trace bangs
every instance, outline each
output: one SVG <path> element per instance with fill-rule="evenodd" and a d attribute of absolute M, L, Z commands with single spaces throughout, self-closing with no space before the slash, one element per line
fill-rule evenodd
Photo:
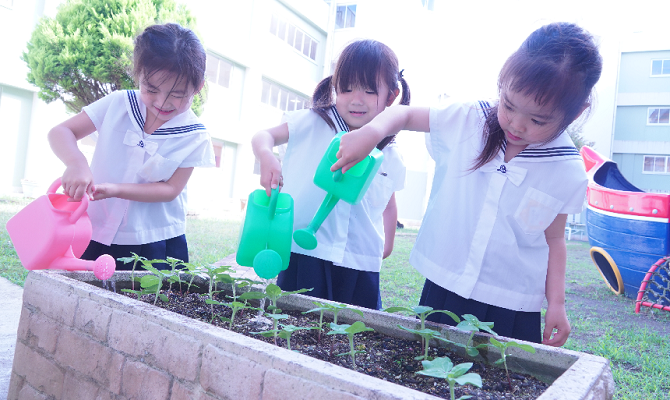
<path fill-rule="evenodd" d="M 355 87 L 359 87 L 372 90 L 376 92 L 378 91 L 379 80 L 382 75 L 382 60 L 384 60 L 384 55 L 381 48 L 377 46 L 370 45 L 366 42 L 362 42 L 342 54 L 335 71 L 333 75 L 335 88 L 339 92 Z"/>

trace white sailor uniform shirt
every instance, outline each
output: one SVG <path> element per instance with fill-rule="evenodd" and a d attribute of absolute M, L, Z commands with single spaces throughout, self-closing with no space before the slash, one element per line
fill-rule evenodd
<path fill-rule="evenodd" d="M 167 181 L 178 168 L 214 166 L 214 154 L 209 132 L 190 109 L 166 122 L 150 136 L 143 131 L 147 107 L 141 102 L 139 92 L 130 90 L 115 92 L 83 108 L 98 130 L 93 136 L 97 141 L 91 165 L 95 183 L 143 183 Z M 187 191 L 185 189 L 171 202 L 139 202 L 116 198 L 110 198 L 89 203 L 88 213 L 93 227 L 92 240 L 105 244 L 133 245 L 151 243 L 176 237 L 185 233 Z"/>
<path fill-rule="evenodd" d="M 483 129 L 488 103 L 461 103 L 453 102 L 441 108 L 431 108 L 429 116 L 431 145 L 436 163 L 434 179 L 428 206 L 409 262 L 429 280 L 463 297 L 517 311 L 539 312 L 545 295 L 545 285 L 548 262 L 548 248 L 544 232 L 558 214 L 580 213 L 583 207 L 587 183 L 584 163 L 566 131 L 549 143 L 529 146 L 508 162 L 504 162 L 504 149 L 491 161 L 475 171 L 470 170 L 483 145 Z"/>

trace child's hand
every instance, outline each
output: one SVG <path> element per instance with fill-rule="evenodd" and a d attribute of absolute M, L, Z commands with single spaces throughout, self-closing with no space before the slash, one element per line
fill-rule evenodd
<path fill-rule="evenodd" d="M 100 200 L 113 197 L 118 197 L 119 192 L 117 184 L 111 183 L 104 183 L 95 185 L 94 192 L 92 193 L 91 200 Z"/>
<path fill-rule="evenodd" d="M 341 137 L 339 150 L 336 155 L 338 160 L 330 169 L 334 172 L 342 167 L 342 174 L 369 155 L 381 139 L 377 140 L 377 135 L 370 131 L 365 126 L 353 131 L 345 134 Z"/>
<path fill-rule="evenodd" d="M 265 189 L 268 196 L 271 196 L 271 190 L 275 188 L 279 188 L 280 192 L 283 185 L 283 181 L 281 165 L 279 161 L 273 153 L 269 152 L 259 158 L 261 174 L 260 183 Z"/>
<path fill-rule="evenodd" d="M 553 306 L 549 305 L 545 315 L 545 325 L 542 344 L 558 347 L 562 346 L 567 340 L 571 330 L 567 317 L 564 304 Z"/>
<path fill-rule="evenodd" d="M 67 167 L 61 179 L 61 185 L 63 189 L 63 193 L 69 196 L 68 202 L 69 201 L 79 202 L 85 194 L 91 201 L 94 189 L 93 176 L 88 165 L 84 167 L 77 168 L 73 167 Z"/>

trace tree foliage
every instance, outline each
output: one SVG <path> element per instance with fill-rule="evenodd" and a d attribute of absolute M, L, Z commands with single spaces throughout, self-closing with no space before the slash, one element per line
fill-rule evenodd
<path fill-rule="evenodd" d="M 117 90 L 136 88 L 132 75 L 132 62 L 133 40 L 147 26 L 157 23 L 176 22 L 191 29 L 195 28 L 195 19 L 187 9 L 173 0 L 67 0 L 58 7 L 56 18 L 43 17 L 35 28 L 22 58 L 30 69 L 26 80 L 40 88 L 39 97 L 47 103 L 60 99 L 66 104 L 68 111 L 77 113 L 85 106 Z M 201 106 L 200 101 L 193 101 L 196 109 Z"/>
<path fill-rule="evenodd" d="M 581 128 L 570 125 L 567 129 L 567 131 L 575 146 L 579 151 L 584 146 L 594 147 L 595 142 L 589 141 L 581 135 Z"/>

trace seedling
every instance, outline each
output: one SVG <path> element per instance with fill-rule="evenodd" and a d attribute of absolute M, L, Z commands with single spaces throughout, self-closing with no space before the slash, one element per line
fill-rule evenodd
<path fill-rule="evenodd" d="M 295 331 L 302 330 L 307 330 L 314 329 L 314 327 L 297 327 L 293 325 L 282 325 L 280 330 L 274 329 L 269 331 L 259 332 L 251 332 L 254 334 L 260 334 L 265 337 L 269 337 L 274 335 L 276 341 L 276 335 L 283 339 L 287 340 L 287 346 L 288 350 L 292 350 L 291 347 L 291 336 Z"/>
<path fill-rule="evenodd" d="M 314 301 L 313 304 L 317 305 L 317 308 L 316 308 L 303 312 L 303 314 L 314 312 L 320 312 L 320 317 L 318 326 L 319 332 L 318 340 L 320 341 L 321 334 L 323 331 L 323 319 L 324 311 L 331 311 L 333 314 L 333 322 L 337 325 L 338 316 L 339 312 L 343 310 L 347 309 L 358 314 L 362 317 L 364 317 L 363 312 L 349 307 L 345 304 L 338 304 L 322 303 Z"/>
<path fill-rule="evenodd" d="M 485 331 L 493 335 L 497 335 L 492 329 L 494 322 L 483 322 L 473 315 L 469 314 L 463 314 L 463 321 L 459 322 L 456 328 L 466 331 L 470 331 L 471 333 L 465 345 L 459 345 L 465 348 L 468 355 L 472 357 L 475 357 L 480 354 L 478 349 L 486 346 L 484 343 L 477 346 L 471 346 L 474 333 L 480 331 Z"/>
<path fill-rule="evenodd" d="M 505 370 L 507 375 L 508 383 L 511 390 L 512 385 L 506 360 L 507 355 L 506 350 L 511 347 L 516 347 L 527 352 L 531 353 L 535 353 L 535 349 L 530 345 L 524 344 L 520 344 L 514 341 L 500 342 L 494 338 L 490 338 L 490 344 L 499 349 L 501 354 L 501 358 L 494 363 L 499 364 L 504 364 Z"/>
<path fill-rule="evenodd" d="M 352 359 L 352 363 L 354 371 L 356 369 L 355 358 L 356 353 L 364 353 L 364 351 L 357 351 L 355 348 L 353 339 L 355 334 L 358 333 L 368 331 L 374 331 L 373 328 L 366 327 L 362 321 L 357 321 L 350 325 L 346 324 L 339 325 L 333 322 L 330 326 L 332 330 L 327 333 L 328 335 L 339 334 L 344 334 L 348 336 L 350 347 L 350 352 L 338 354 L 338 356 L 350 355 Z"/>
<path fill-rule="evenodd" d="M 469 384 L 481 388 L 482 382 L 480 375 L 475 373 L 466 373 L 473 365 L 473 363 L 462 363 L 454 366 L 451 360 L 447 357 L 440 357 L 431 361 L 427 360 L 422 361 L 423 370 L 415 373 L 419 374 L 444 379 L 449 383 L 451 400 L 455 400 L 455 384 L 464 385 Z M 458 400 L 469 398 L 473 396 L 461 396 Z"/>
<path fill-rule="evenodd" d="M 135 294 L 138 296 L 138 301 L 143 294 L 155 294 L 154 306 L 158 298 L 165 302 L 169 302 L 168 297 L 160 293 L 162 286 L 162 282 L 166 275 L 161 271 L 152 266 L 153 263 L 158 262 L 162 262 L 162 260 L 152 260 L 140 259 L 141 262 L 144 268 L 152 273 L 145 275 L 140 278 L 140 284 L 141 290 L 139 291 L 124 289 L 122 291 Z"/>
<path fill-rule="evenodd" d="M 435 313 L 442 313 L 448 315 L 457 323 L 461 321 L 459 317 L 452 312 L 445 310 L 435 310 L 431 307 L 427 306 L 416 306 L 412 307 L 389 307 L 383 311 L 390 313 L 404 312 L 419 318 L 421 322 L 421 326 L 419 330 L 414 330 L 403 327 L 399 325 L 401 328 L 421 336 L 422 344 L 425 347 L 424 356 L 417 356 L 417 360 L 428 358 L 429 342 L 431 338 L 439 338 L 450 343 L 454 343 L 441 337 L 439 332 L 425 328 L 425 322 L 428 316 Z"/>
<path fill-rule="evenodd" d="M 440 332 L 429 328 L 418 330 L 407 328 L 401 325 L 398 325 L 399 328 L 418 335 L 421 336 L 424 349 L 424 354 L 420 356 L 415 357 L 415 360 L 427 360 L 432 359 L 428 356 L 429 348 L 429 344 L 431 339 L 436 339 L 450 343 L 455 343 L 442 337 Z"/>
<path fill-rule="evenodd" d="M 141 256 L 140 256 L 133 252 L 131 252 L 132 257 L 128 257 L 118 258 L 118 260 L 124 262 L 122 263 L 126 264 L 133 261 L 133 265 L 131 271 L 131 289 L 134 290 L 134 284 L 135 282 L 134 273 L 137 263 L 142 260 L 146 260 L 147 259 Z"/>
<path fill-rule="evenodd" d="M 182 292 L 181 284 L 182 282 L 179 275 L 181 271 L 176 268 L 179 264 L 183 265 L 183 261 L 172 257 L 167 257 L 167 260 L 162 260 L 159 262 L 166 262 L 170 267 L 170 272 L 168 276 L 168 281 L 170 285 L 169 289 L 171 292 L 171 287 L 173 283 L 179 283 L 179 289 L 180 295 Z"/>

